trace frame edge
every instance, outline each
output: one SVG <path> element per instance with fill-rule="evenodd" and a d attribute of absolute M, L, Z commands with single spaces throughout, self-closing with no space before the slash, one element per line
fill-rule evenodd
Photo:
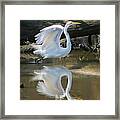
<path fill-rule="evenodd" d="M 0 97 L 1 102 L 0 100 L 1 107 L 0 118 L 8 118 L 6 119 L 13 117 L 11 118 L 16 118 L 16 117 L 11 115 L 9 116 L 10 115 L 5 115 L 5 104 L 2 103 L 5 103 L 5 80 L 4 82 L 5 78 L 5 40 L 4 42 L 5 38 L 5 5 L 12 4 L 10 5 L 17 3 L 17 4 L 21 4 L 22 3 L 23 5 L 23 1 L 2 1 L 1 4 L 1 77 L 0 75 L 1 79 L 0 83 L 1 87 L 0 92 L 1 94 L 0 95 L 1 99 Z M 110 118 L 118 118 L 119 120 L 119 96 L 118 99 L 116 99 L 119 94 L 119 67 L 118 69 L 119 63 L 119 36 L 120 38 L 119 33 L 119 28 L 120 20 L 119 22 L 120 18 L 119 14 L 120 8 L 120 2 L 118 1 L 114 1 L 116 2 L 111 2 L 111 4 L 115 4 L 115 47 L 116 45 L 115 50 L 115 60 L 116 58 L 115 63 L 116 61 L 115 66 L 115 87 L 116 85 L 115 92 L 115 116 L 113 115 L 108 115 L 103 117 L 106 118 L 108 117 L 106 116 L 110 116 Z M 108 1 L 104 2 L 99 1 L 97 2 L 94 1 L 90 4 L 94 4 L 92 3 L 95 2 L 95 4 L 99 4 L 100 3 L 104 4 L 104 3 L 106 4 L 110 2 Z M 53 4 L 63 4 L 64 2 L 59 2 L 61 1 L 55 2 L 56 1 L 52 2 L 51 1 L 50 5 Z M 35 4 L 42 2 L 40 3 L 48 4 L 48 1 L 37 1 L 37 3 Z M 41 116 L 41 119 L 43 119 L 47 118 L 45 119 L 52 118 L 50 117 L 48 116 L 44 117 L 43 115 L 43 118 Z M 22 118 L 27 118 L 28 120 L 28 117 L 26 116 L 19 116 L 17 117 L 24 119 Z M 63 118 L 63 117 L 55 116 L 57 117 L 51 117 L 54 118 L 55 119 L 59 118 Z M 29 3 L 29 1 L 25 1 L 25 5 Z M 85 118 L 84 117 L 84 116 L 82 117 L 82 114 L 80 118 Z M 65 5 L 66 4 L 70 2 L 68 1 L 69 2 L 65 2 Z M 34 116 L 29 117 L 32 118 L 34 118 Z M 69 119 L 68 118 L 64 116 L 64 117 L 65 118 Z M 38 116 L 35 117 L 38 119 Z M 84 1 L 81 2 L 84 3 Z M 78 118 L 76 115 L 77 119 L 78 119 Z M 87 119 L 89 118 L 87 117 L 86 117 Z M 72 0 L 72 2 L 71 5 L 73 2 Z M 81 1 L 76 1 L 79 2 Z M 89 117 L 91 118 L 90 115 Z M 100 118 L 99 116 L 98 119 Z M 34 2 L 36 2 L 35 0 Z M 74 2 L 76 2 L 75 0 Z M 86 0 L 85 2 L 87 2 Z M 88 2 L 87 4 L 89 4 Z M 117 79 L 116 77 L 117 75 Z M 72 116 L 71 118 L 73 118 Z"/>

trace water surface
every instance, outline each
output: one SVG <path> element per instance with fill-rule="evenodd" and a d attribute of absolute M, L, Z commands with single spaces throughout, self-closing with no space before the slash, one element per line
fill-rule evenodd
<path fill-rule="evenodd" d="M 66 100 L 70 99 L 85 100 L 99 100 L 100 98 L 100 70 L 99 57 L 96 53 L 80 52 L 79 50 L 75 50 L 70 53 L 68 57 L 60 59 L 59 58 L 55 59 L 47 59 L 43 61 L 42 61 L 38 64 L 34 64 L 33 60 L 29 63 L 24 63 L 26 64 L 21 63 L 20 68 L 21 68 L 20 81 L 21 86 L 20 91 L 20 99 L 23 100 L 53 100 L 57 99 Z M 73 80 L 68 80 L 69 78 L 70 76 Z M 69 90 L 67 92 L 67 85 Z M 68 84 L 69 81 L 69 86 Z"/>

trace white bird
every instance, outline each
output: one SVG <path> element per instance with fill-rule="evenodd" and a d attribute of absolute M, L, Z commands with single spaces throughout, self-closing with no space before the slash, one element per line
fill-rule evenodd
<path fill-rule="evenodd" d="M 33 81 L 37 80 L 38 81 L 37 88 L 37 93 L 38 91 L 41 95 L 42 94 L 46 95 L 50 97 L 54 97 L 56 99 L 61 99 L 65 97 L 69 100 L 71 100 L 72 99 L 69 93 L 71 89 L 72 81 L 72 73 L 66 68 L 62 66 L 56 67 L 44 66 L 44 68 L 40 70 L 34 71 L 35 75 L 35 77 L 33 77 Z M 63 76 L 67 76 L 68 80 L 67 85 L 64 91 L 62 84 L 61 85 L 61 81 Z"/>
<path fill-rule="evenodd" d="M 49 58 L 59 58 L 67 56 L 70 53 L 71 49 L 71 43 L 69 33 L 67 31 L 68 27 L 75 24 L 79 24 L 81 23 L 77 22 L 68 21 L 64 27 L 60 25 L 54 25 L 44 28 L 41 30 L 39 31 L 41 32 L 36 35 L 35 36 L 36 44 L 38 45 L 33 45 L 33 46 L 36 50 L 32 53 L 40 55 L 44 58 L 42 59 Z M 67 42 L 66 44 L 66 48 L 60 46 L 60 38 L 63 32 L 64 32 Z"/>

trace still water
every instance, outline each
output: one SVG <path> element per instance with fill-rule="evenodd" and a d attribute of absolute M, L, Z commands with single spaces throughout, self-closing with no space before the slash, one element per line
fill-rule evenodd
<path fill-rule="evenodd" d="M 38 64 L 34 64 L 33 62 L 29 63 L 23 63 L 19 66 L 21 67 L 20 82 L 21 86 L 20 91 L 20 99 L 23 100 L 70 100 L 74 99 L 79 100 L 99 100 L 100 98 L 100 66 L 97 54 L 85 52 L 79 53 L 81 52 L 76 50 L 71 52 L 68 57 L 60 59 L 59 58 L 55 59 L 47 59 L 43 61 L 42 61 Z M 82 59 L 83 57 L 84 55 L 84 59 Z"/>

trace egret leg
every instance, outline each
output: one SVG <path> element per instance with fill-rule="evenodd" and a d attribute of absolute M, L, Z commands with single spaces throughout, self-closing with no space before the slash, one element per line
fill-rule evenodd
<path fill-rule="evenodd" d="M 62 63 L 62 59 L 61 56 L 58 60 L 59 63 Z"/>
<path fill-rule="evenodd" d="M 66 64 L 65 59 L 67 58 L 63 57 L 63 63 L 64 67 Z"/>
<path fill-rule="evenodd" d="M 62 65 L 64 65 L 64 57 L 62 57 L 61 60 Z"/>

